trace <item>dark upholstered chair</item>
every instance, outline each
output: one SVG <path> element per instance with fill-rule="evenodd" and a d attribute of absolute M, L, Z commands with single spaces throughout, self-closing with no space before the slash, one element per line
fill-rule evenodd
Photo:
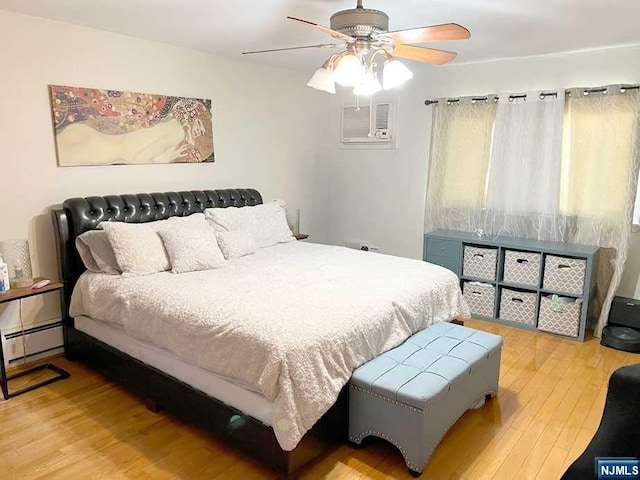
<path fill-rule="evenodd" d="M 640 458 L 640 364 L 620 368 L 614 372 L 609 381 L 607 396 L 603 416 L 599 427 L 592 440 L 584 452 L 569 468 L 561 480 L 582 480 L 596 478 L 595 457 L 625 457 Z"/>

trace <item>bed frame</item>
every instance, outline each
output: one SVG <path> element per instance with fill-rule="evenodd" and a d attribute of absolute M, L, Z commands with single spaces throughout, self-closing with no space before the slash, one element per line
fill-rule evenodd
<path fill-rule="evenodd" d="M 52 210 L 58 256 L 60 278 L 64 285 L 61 295 L 65 354 L 68 359 L 81 361 L 143 397 L 148 408 L 156 413 L 162 407 L 178 418 L 207 429 L 284 476 L 289 476 L 324 453 L 347 440 L 348 420 L 347 389 L 343 389 L 337 402 L 305 436 L 294 450 L 289 452 L 281 449 L 272 428 L 224 403 L 76 329 L 69 313 L 70 298 L 76 282 L 85 269 L 75 247 L 75 238 L 85 232 L 96 228 L 101 221 L 121 221 L 131 223 L 142 223 L 165 219 L 174 216 L 186 216 L 212 208 L 253 206 L 263 203 L 259 191 L 251 189 L 227 189 L 199 191 L 159 193 L 66 199 L 62 209 Z"/>

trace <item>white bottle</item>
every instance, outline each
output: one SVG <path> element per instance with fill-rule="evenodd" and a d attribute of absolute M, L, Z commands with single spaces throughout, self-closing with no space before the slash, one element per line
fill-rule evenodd
<path fill-rule="evenodd" d="M 8 270 L 8 266 L 4 262 L 0 255 L 0 293 L 5 292 L 10 290 L 10 286 Z"/>

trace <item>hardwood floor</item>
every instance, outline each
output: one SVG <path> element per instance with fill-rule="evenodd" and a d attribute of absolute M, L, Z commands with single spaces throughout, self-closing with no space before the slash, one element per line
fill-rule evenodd
<path fill-rule="evenodd" d="M 268 479 L 276 477 L 254 462 L 226 447 L 223 442 L 193 427 L 182 424 L 166 413 L 154 414 L 147 411 L 143 400 L 108 382 L 84 366 L 59 358 L 55 362 L 72 373 L 71 378 L 8 401 L 0 401 L 0 470 L 3 479 L 75 479 L 79 478 L 156 479 Z M 595 339 L 580 343 L 479 321 L 468 321 L 468 326 L 497 333 L 504 337 L 499 396 L 480 409 L 467 412 L 448 433 L 434 454 L 422 479 L 557 479 L 589 442 L 600 421 L 609 375 L 620 366 L 640 362 L 640 356 L 601 347 Z M 393 447 L 381 441 L 374 441 L 359 449 L 344 445 L 302 474 L 302 479 L 410 479 L 402 458 Z"/>

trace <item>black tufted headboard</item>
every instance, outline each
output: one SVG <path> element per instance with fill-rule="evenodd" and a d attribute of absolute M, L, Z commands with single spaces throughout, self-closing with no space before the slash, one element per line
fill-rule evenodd
<path fill-rule="evenodd" d="M 69 303 L 73 287 L 85 268 L 75 247 L 75 237 L 95 228 L 101 221 L 119 221 L 131 223 L 143 223 L 166 219 L 173 216 L 186 216 L 203 211 L 208 208 L 254 206 L 262 203 L 262 198 L 259 192 L 253 189 L 225 189 L 200 191 L 114 195 L 99 197 L 74 198 L 64 201 L 62 209 L 57 209 L 52 211 L 56 241 L 60 279 L 64 283 L 63 296 L 63 321 L 70 322 L 68 311 Z"/>

